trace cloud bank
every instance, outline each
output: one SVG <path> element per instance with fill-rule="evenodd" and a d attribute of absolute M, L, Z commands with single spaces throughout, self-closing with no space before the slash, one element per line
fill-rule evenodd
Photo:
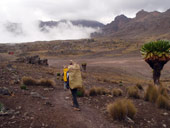
<path fill-rule="evenodd" d="M 15 25 L 7 25 L 10 23 L 4 24 L 6 23 L 1 23 L 0 26 L 0 43 L 18 43 L 25 42 L 42 41 L 57 40 L 74 39 L 78 39 L 89 38 L 91 33 L 92 33 L 99 30 L 98 29 L 89 27 L 77 26 L 73 25 L 71 22 L 67 21 L 67 22 L 60 23 L 55 27 L 51 28 L 46 26 L 46 27 L 43 28 L 47 31 L 41 31 L 39 27 L 39 22 L 32 22 L 19 24 L 19 25 L 15 27 Z M 10 27 L 8 30 L 8 26 Z"/>

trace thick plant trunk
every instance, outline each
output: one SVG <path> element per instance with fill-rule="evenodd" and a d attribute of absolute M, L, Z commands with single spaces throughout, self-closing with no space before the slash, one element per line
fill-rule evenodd
<path fill-rule="evenodd" d="M 156 85 L 160 85 L 160 80 L 161 70 L 157 69 L 154 69 L 153 72 L 153 76 L 154 84 Z"/>
<path fill-rule="evenodd" d="M 169 61 L 167 60 L 163 61 L 157 60 L 146 60 L 146 61 L 150 66 L 153 70 L 153 80 L 155 85 L 160 85 L 160 81 L 161 71 L 166 63 Z"/>

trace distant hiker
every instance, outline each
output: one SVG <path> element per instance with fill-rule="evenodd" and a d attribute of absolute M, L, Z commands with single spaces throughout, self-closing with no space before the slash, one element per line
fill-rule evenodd
<path fill-rule="evenodd" d="M 64 86 L 64 90 L 68 89 L 67 88 L 67 81 L 68 83 L 67 78 L 68 67 L 66 66 L 64 66 L 63 71 L 63 76 Z"/>
<path fill-rule="evenodd" d="M 77 90 L 78 88 L 82 88 L 82 78 L 80 70 L 80 66 L 74 62 L 72 60 L 69 66 L 68 65 L 69 77 L 69 86 L 72 94 L 73 100 L 73 104 L 74 110 L 80 111 L 79 105 L 77 99 Z"/>

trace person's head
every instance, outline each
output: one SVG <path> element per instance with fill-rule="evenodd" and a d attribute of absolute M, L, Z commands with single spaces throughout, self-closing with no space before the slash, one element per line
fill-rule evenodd
<path fill-rule="evenodd" d="M 73 60 L 70 60 L 70 65 L 73 65 L 74 64 Z"/>

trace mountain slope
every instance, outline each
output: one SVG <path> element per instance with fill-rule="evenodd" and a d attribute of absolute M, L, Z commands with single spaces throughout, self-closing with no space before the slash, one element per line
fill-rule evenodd
<path fill-rule="evenodd" d="M 98 28 L 99 27 L 100 28 L 104 26 L 105 25 L 97 21 L 87 20 L 61 20 L 59 21 L 40 21 L 40 26 L 39 24 L 40 28 L 47 26 L 50 27 L 55 27 L 60 23 L 65 23 L 69 22 L 73 24 L 73 25 L 87 27 Z"/>
<path fill-rule="evenodd" d="M 147 12 L 143 10 L 142 10 L 137 13 L 135 18 L 130 19 L 123 15 L 121 15 L 115 18 L 115 20 L 109 24 L 108 24 L 102 28 L 102 32 L 100 33 L 95 33 L 91 35 L 94 37 L 106 37 L 124 39 L 136 39 L 141 40 L 166 39 L 170 39 L 170 9 L 165 12 L 161 13 L 156 11 L 152 12 Z"/>

